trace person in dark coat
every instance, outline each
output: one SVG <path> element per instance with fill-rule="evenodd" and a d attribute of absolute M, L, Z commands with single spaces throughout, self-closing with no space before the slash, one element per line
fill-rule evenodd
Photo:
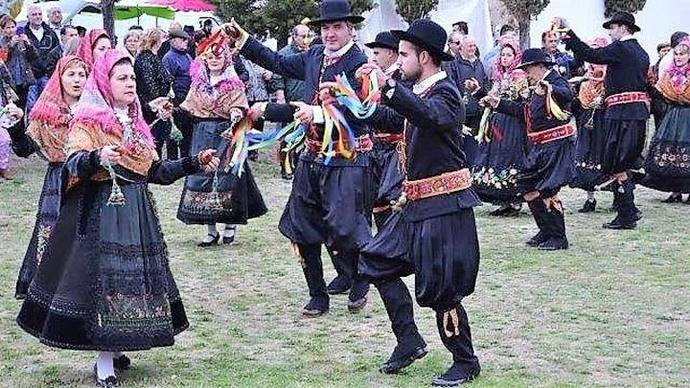
<path fill-rule="evenodd" d="M 47 64 L 47 74 L 52 75 L 60 58 L 62 58 L 64 52 L 64 48 L 68 41 L 69 41 L 73 38 L 78 36 L 76 28 L 70 25 L 65 25 L 60 28 L 60 44 L 51 50 L 48 55 Z"/>
<path fill-rule="evenodd" d="M 526 103 L 503 100 L 491 95 L 486 97 L 483 102 L 492 106 L 496 111 L 517 117 L 524 121 L 530 145 L 524 170 L 517 176 L 517 184 L 524 199 L 528 204 L 539 230 L 537 234 L 527 241 L 527 245 L 548 251 L 568 248 L 562 203 L 558 195 L 561 188 L 570 182 L 572 175 L 575 126 L 568 111 L 574 96 L 569 84 L 555 69 L 551 68 L 554 64 L 544 51 L 535 48 L 526 50 L 517 69 L 524 69 L 530 84 L 535 89 Z"/>
<path fill-rule="evenodd" d="M 403 178 L 399 168 L 398 146 L 403 139 L 400 129 L 391 130 L 385 127 L 374 127 L 374 147 L 371 160 L 371 171 L 373 180 L 371 189 L 374 200 L 373 207 L 373 216 L 377 229 L 381 229 L 384 223 L 392 214 L 390 203 L 399 197 L 402 191 L 402 184 Z M 387 31 L 377 34 L 374 41 L 366 44 L 372 51 L 372 62 L 379 66 L 385 74 L 401 82 L 401 75 L 398 63 L 398 40 L 391 32 Z"/>
<path fill-rule="evenodd" d="M 490 88 L 490 82 L 483 65 L 476 53 L 477 48 L 475 39 L 469 35 L 465 35 L 460 38 L 461 45 L 460 54 L 451 62 L 444 63 L 444 68 L 450 79 L 454 81 L 462 94 L 466 113 L 465 126 L 471 129 L 471 132 L 466 133 L 464 137 L 464 150 L 466 154 L 468 162 L 473 165 L 478 152 L 478 145 L 474 137 L 477 136 L 483 111 L 478 104 L 477 92 L 480 95 L 486 95 Z M 464 86 L 466 81 L 477 83 L 473 93 L 468 92 Z"/>
<path fill-rule="evenodd" d="M 43 22 L 41 8 L 35 5 L 30 5 L 27 10 L 27 14 L 28 22 L 25 29 L 25 33 L 32 45 L 36 50 L 38 55 L 35 59 L 31 61 L 31 66 L 36 79 L 36 83 L 30 87 L 27 95 L 26 112 L 28 114 L 43 90 L 47 82 L 50 75 L 48 72 L 48 60 L 50 51 L 61 44 L 57 36 L 47 23 Z"/>
<path fill-rule="evenodd" d="M 376 126 L 395 129 L 403 133 L 401 162 L 404 175 L 403 193 L 397 201 L 395 213 L 362 252 L 358 269 L 378 288 L 398 343 L 390 357 L 379 369 L 385 373 L 396 373 L 427 354 L 426 344 L 414 322 L 412 299 L 401 277 L 415 274 L 415 297 L 420 306 L 435 310 L 437 328 L 443 344 L 453 355 L 453 365 L 433 382 L 433 386 L 455 386 L 471 381 L 480 373 L 480 364 L 473 350 L 468 316 L 462 304 L 463 299 L 473 293 L 479 266 L 479 248 L 473 208 L 481 203 L 471 188 L 472 178 L 463 152 L 461 135 L 464 112 L 459 90 L 442 69 L 442 60 L 453 59 L 443 51 L 446 35 L 442 27 L 432 21 L 423 19 L 414 22 L 407 31 L 392 31 L 400 40 L 399 50 L 402 78 L 415 84 L 410 88 L 403 87 L 374 64 L 364 65 L 360 72 L 376 76 L 384 86 L 382 90 L 386 104 L 378 106 L 370 120 Z"/>
<path fill-rule="evenodd" d="M 178 107 L 185 100 L 190 89 L 191 83 L 190 69 L 192 57 L 187 53 L 189 38 L 185 32 L 173 29 L 169 33 L 169 40 L 170 48 L 163 57 L 162 62 L 164 67 L 173 78 L 173 82 L 172 86 L 174 97 L 172 100 L 173 106 Z M 183 137 L 179 145 L 179 153 L 180 157 L 188 156 L 191 144 L 192 134 L 192 123 L 189 116 L 179 109 L 175 109 L 173 118 Z M 173 160 L 177 158 L 177 152 L 174 147 L 168 147 L 168 158 Z"/>
<path fill-rule="evenodd" d="M 305 91 L 301 102 L 292 102 L 298 108 L 295 117 L 308 127 L 304 151 L 300 154 L 293 181 L 292 191 L 279 225 L 280 232 L 291 240 L 302 264 L 311 299 L 301 312 L 308 317 L 321 316 L 329 310 L 330 300 L 323 274 L 320 245 L 325 244 L 334 254 L 334 260 L 339 260 L 343 268 L 348 268 L 354 282 L 349 294 L 348 308 L 353 314 L 361 311 L 366 304 L 369 285 L 355 273 L 360 250 L 371 237 L 369 221 L 370 214 L 366 187 L 369 174 L 369 153 L 373 147 L 369 127 L 338 105 L 333 106 L 346 116 L 355 137 L 355 144 L 348 144 L 349 149 L 335 149 L 335 156 L 326 160 L 321 152 L 324 127 L 322 99 L 317 92 L 320 82 L 334 81 L 336 75 L 345 74 L 358 93 L 360 86 L 355 77 L 355 72 L 368 58 L 351 39 L 355 24 L 365 19 L 350 13 L 350 4 L 345 0 L 328 0 L 320 3 L 320 18 L 310 21 L 310 25 L 319 27 L 325 44 L 313 46 L 299 54 L 283 56 L 265 47 L 235 23 L 223 26 L 236 40 L 236 45 L 244 57 L 273 72 L 289 78 L 305 80 Z M 285 105 L 287 114 L 277 115 L 270 121 L 293 121 L 291 106 Z M 353 155 L 346 157 L 353 150 Z"/>
<path fill-rule="evenodd" d="M 604 224 L 603 228 L 619 230 L 635 228 L 641 214 L 634 202 L 634 193 L 635 185 L 629 172 L 642 166 L 641 154 L 645 145 L 647 120 L 650 114 L 646 80 L 650 64 L 648 55 L 632 35 L 641 29 L 636 25 L 634 16 L 626 12 L 618 12 L 602 26 L 608 30 L 613 42 L 606 47 L 594 49 L 578 38 L 571 29 L 566 34 L 566 48 L 572 50 L 578 59 L 591 63 L 608 65 L 605 81 L 605 99 L 604 136 L 602 162 L 602 172 L 615 180 L 614 199 L 617 215 L 612 221 Z"/>
<path fill-rule="evenodd" d="M 134 62 L 134 69 L 137 79 L 137 94 L 142 105 L 142 113 L 147 124 L 152 125 L 151 129 L 158 155 L 162 157 L 163 146 L 167 144 L 167 151 L 176 153 L 177 147 L 173 140 L 169 139 L 171 128 L 171 119 L 159 120 L 159 111 L 156 106 L 152 107 L 151 103 L 170 96 L 173 79 L 156 53 L 160 47 L 163 39 L 163 31 L 159 29 L 151 29 L 144 32 L 141 36 L 139 51 Z"/>

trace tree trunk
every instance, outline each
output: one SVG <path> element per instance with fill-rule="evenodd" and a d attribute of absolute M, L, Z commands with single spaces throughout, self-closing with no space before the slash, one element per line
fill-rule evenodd
<path fill-rule="evenodd" d="M 112 46 L 115 47 L 117 43 L 117 38 L 115 34 L 114 27 L 114 8 L 115 0 L 101 0 L 102 13 L 103 19 L 103 27 L 111 38 Z"/>
<path fill-rule="evenodd" d="M 520 44 L 522 51 L 530 47 L 530 19 L 528 15 L 527 17 L 518 19 L 518 21 Z"/>

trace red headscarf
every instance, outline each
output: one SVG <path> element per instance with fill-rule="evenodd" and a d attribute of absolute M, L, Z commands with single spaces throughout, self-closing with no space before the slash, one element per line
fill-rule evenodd
<path fill-rule="evenodd" d="M 130 57 L 122 51 L 112 49 L 105 52 L 103 57 L 95 62 L 91 73 L 86 83 L 78 105 L 77 111 L 72 122 L 72 126 L 84 123 L 99 128 L 106 133 L 116 134 L 122 137 L 122 143 L 128 147 L 132 145 L 133 141 L 141 138 L 150 145 L 154 144 L 149 127 L 142 117 L 140 103 L 138 98 L 128 106 L 128 117 L 131 122 L 131 133 L 127 133 L 125 128 L 116 115 L 114 109 L 114 100 L 110 83 L 110 74 L 115 65 L 120 61 L 125 60 L 131 63 Z"/>
<path fill-rule="evenodd" d="M 93 52 L 94 47 L 97 41 L 102 37 L 109 38 L 109 36 L 104 29 L 94 29 L 87 32 L 85 36 L 80 40 L 79 45 L 77 49 L 77 56 L 81 58 L 89 67 L 93 66 L 94 61 Z"/>
<path fill-rule="evenodd" d="M 70 117 L 69 107 L 64 99 L 61 83 L 61 77 L 67 69 L 69 67 L 75 64 L 83 66 L 86 70 L 88 75 L 88 67 L 82 59 L 72 55 L 68 55 L 60 59 L 57 63 L 56 68 L 46 85 L 31 112 L 29 118 L 29 122 L 38 121 L 43 122 L 51 126 L 58 127 L 62 126 L 67 127 Z"/>

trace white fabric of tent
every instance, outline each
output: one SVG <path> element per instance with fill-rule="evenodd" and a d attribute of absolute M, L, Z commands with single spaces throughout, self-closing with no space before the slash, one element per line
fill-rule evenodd
<path fill-rule="evenodd" d="M 477 45 L 482 53 L 487 52 L 493 45 L 489 8 L 487 0 L 440 0 L 437 8 L 429 14 L 429 18 L 438 23 L 449 33 L 452 29 L 452 24 L 458 21 L 467 21 L 471 35 L 477 40 Z M 397 14 L 395 0 L 376 0 L 377 6 L 371 11 L 363 15 L 366 19 L 364 27 L 359 30 L 359 40 L 364 43 L 373 41 L 378 32 L 394 29 L 407 29 L 408 24 Z"/>

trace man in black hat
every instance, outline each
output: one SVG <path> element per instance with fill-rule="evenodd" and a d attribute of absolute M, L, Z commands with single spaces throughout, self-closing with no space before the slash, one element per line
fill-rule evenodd
<path fill-rule="evenodd" d="M 554 63 L 542 49 L 527 49 L 522 56 L 522 63 L 517 67 L 525 70 L 530 85 L 534 88 L 529 100 L 525 104 L 500 99 L 490 95 L 483 99 L 482 103 L 489 104 L 498 112 L 518 117 L 525 122 L 530 145 L 524 169 L 516 178 L 524 198 L 527 202 L 539 229 L 539 233 L 526 242 L 530 246 L 537 247 L 541 250 L 550 251 L 568 248 L 562 203 L 558 196 L 559 189 L 568 184 L 572 177 L 574 138 L 576 127 L 567 111 L 574 96 L 567 81 L 553 67 Z"/>
<path fill-rule="evenodd" d="M 402 190 L 403 177 L 399 170 L 399 161 L 397 148 L 402 138 L 401 129 L 392 130 L 385 127 L 374 127 L 374 148 L 371 156 L 370 165 L 373 181 L 371 187 L 373 201 L 373 215 L 376 226 L 379 231 L 392 213 L 390 202 L 400 197 Z M 381 68 L 385 74 L 400 82 L 401 77 L 398 62 L 398 39 L 389 31 L 378 33 L 374 41 L 364 45 L 372 50 L 372 62 Z"/>
<path fill-rule="evenodd" d="M 320 17 L 308 23 L 320 28 L 323 44 L 310 47 L 307 51 L 292 55 L 281 55 L 264 46 L 233 22 L 224 26 L 225 31 L 235 39 L 235 44 L 246 58 L 273 72 L 286 77 L 305 80 L 305 91 L 301 102 L 291 102 L 298 109 L 293 115 L 308 127 L 305 149 L 301 154 L 293 180 L 293 189 L 279 225 L 279 230 L 295 244 L 309 289 L 311 299 L 301 312 L 310 318 L 322 315 L 329 310 L 329 296 L 324 279 L 320 245 L 325 244 L 354 280 L 349 295 L 348 309 L 354 314 L 365 307 L 369 284 L 357 275 L 356 268 L 360 250 L 371 237 L 370 224 L 370 201 L 365 188 L 368 179 L 369 153 L 373 147 L 368 126 L 348 113 L 343 106 L 335 105 L 346 117 L 356 137 L 356 143 L 348 146 L 355 152 L 353 159 L 346 158 L 340 149 L 327 165 L 321 150 L 324 127 L 324 114 L 317 88 L 322 81 L 335 81 L 335 76 L 344 73 L 359 92 L 354 72 L 367 60 L 366 56 L 352 41 L 353 25 L 364 20 L 361 16 L 352 15 L 347 0 L 326 0 L 320 3 Z M 274 121 L 293 121 L 291 109 L 283 109 L 284 114 L 272 113 Z M 271 110 L 279 111 L 280 107 L 273 105 Z"/>
<path fill-rule="evenodd" d="M 640 166 L 642 152 L 646 137 L 646 125 L 649 114 L 649 98 L 646 91 L 646 79 L 650 63 L 648 55 L 632 35 L 641 29 L 636 25 L 634 16 L 626 12 L 618 12 L 602 26 L 608 30 L 613 43 L 601 48 L 592 48 L 578 38 L 572 30 L 567 31 L 566 45 L 580 60 L 592 63 L 608 65 L 605 77 L 605 106 L 602 165 L 602 172 L 612 177 L 614 186 L 614 205 L 617 210 L 617 216 L 611 221 L 602 226 L 608 229 L 634 229 L 641 215 L 634 202 L 634 184 L 629 171 Z"/>
<path fill-rule="evenodd" d="M 453 366 L 432 382 L 436 386 L 455 386 L 470 381 L 479 374 L 480 366 L 473 350 L 468 318 L 461 301 L 474 291 L 479 262 L 479 249 L 473 207 L 481 204 L 471 188 L 471 177 L 462 149 L 461 129 L 464 118 L 464 110 L 458 89 L 442 69 L 442 61 L 453 59 L 444 50 L 446 32 L 436 23 L 425 19 L 414 22 L 407 31 L 392 31 L 399 39 L 400 68 L 403 80 L 414 83 L 412 88 L 404 87 L 374 64 L 363 65 L 359 73 L 375 75 L 383 86 L 385 106 L 378 106 L 371 118 L 373 125 L 402 131 L 404 136 L 401 152 L 401 163 L 404 176 L 403 193 L 394 206 L 398 209 L 362 253 L 358 270 L 376 285 L 391 322 L 398 343 L 390 357 L 379 369 L 385 373 L 396 373 L 427 354 L 426 345 L 414 322 L 411 295 L 400 277 L 414 274 L 416 299 L 420 306 L 432 308 L 436 313 L 437 327 L 443 343 L 453 356 Z"/>

